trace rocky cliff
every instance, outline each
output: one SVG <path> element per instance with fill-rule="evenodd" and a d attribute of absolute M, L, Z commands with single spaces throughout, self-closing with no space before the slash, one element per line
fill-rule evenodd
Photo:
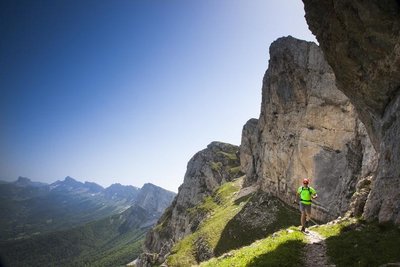
<path fill-rule="evenodd" d="M 199 224 L 207 214 L 199 212 L 191 213 L 191 209 L 200 203 L 205 197 L 209 196 L 223 183 L 231 181 L 241 175 L 239 159 L 237 155 L 240 147 L 220 142 L 213 142 L 205 149 L 195 154 L 189 162 L 187 168 L 183 183 L 179 188 L 178 193 L 170 207 L 165 212 L 158 222 L 157 226 L 151 231 L 147 235 L 144 249 L 145 253 L 141 255 L 136 266 L 151 266 L 151 264 L 163 262 L 174 244 L 179 240 L 196 230 Z"/>
<path fill-rule="evenodd" d="M 243 200 L 240 196 L 262 189 L 242 205 L 236 209 L 238 213 L 228 223 L 221 236 L 222 242 L 213 248 L 205 245 L 205 241 L 194 237 L 196 248 L 191 248 L 202 257 L 190 259 L 192 263 L 199 262 L 230 248 L 238 247 L 256 236 L 248 234 L 254 229 L 263 233 L 268 230 L 265 226 L 271 224 L 267 219 L 276 218 L 281 209 L 287 209 L 276 204 L 264 207 L 264 203 L 271 203 L 274 195 L 287 204 L 292 204 L 295 199 L 295 192 L 303 177 L 309 177 L 313 186 L 318 189 L 319 199 L 315 202 L 313 214 L 316 219 L 327 221 L 345 213 L 349 210 L 359 216 L 364 210 L 364 205 L 370 189 L 369 185 L 377 164 L 377 155 L 363 124 L 359 119 L 354 107 L 346 96 L 336 88 L 336 78 L 319 47 L 315 43 L 298 40 L 289 36 L 277 40 L 271 45 L 269 66 L 263 80 L 261 113 L 259 119 L 250 119 L 243 128 L 240 152 L 238 147 L 218 142 L 211 143 L 205 150 L 199 152 L 189 161 L 186 174 L 177 196 L 158 222 L 157 226 L 146 236 L 145 251 L 138 260 L 137 266 L 146 266 L 163 262 L 167 258 L 172 262 L 180 259 L 185 252 L 180 251 L 173 245 L 182 243 L 186 238 L 202 228 L 210 218 L 203 206 L 207 205 L 207 197 L 212 197 L 214 202 L 219 203 L 213 194 L 224 183 L 230 181 L 244 173 L 243 187 L 236 198 Z"/>
<path fill-rule="evenodd" d="M 292 203 L 295 199 L 295 191 L 301 184 L 301 178 L 310 177 L 313 186 L 317 187 L 320 198 L 314 206 L 314 216 L 321 221 L 326 221 L 346 212 L 349 208 L 351 198 L 355 191 L 358 181 L 372 174 L 374 166 L 375 153 L 364 128 L 348 98 L 336 88 L 335 74 L 325 60 L 322 52 L 316 44 L 287 37 L 279 39 L 271 44 L 269 66 L 263 80 L 261 114 L 258 120 L 252 119 L 244 127 L 240 155 L 242 171 L 246 174 L 246 185 L 257 184 L 265 191 L 271 193 L 287 203 Z"/>
<path fill-rule="evenodd" d="M 305 7 L 307 21 L 311 30 L 316 36 L 326 57 L 336 76 L 338 88 L 346 94 L 356 109 L 370 136 L 379 155 L 377 171 L 372 180 L 372 188 L 367 201 L 364 216 L 369 219 L 378 218 L 380 222 L 391 221 L 400 224 L 400 166 L 400 69 L 400 2 L 395 0 L 384 0 L 380 1 L 366 0 L 334 0 L 330 1 L 310 0 L 303 0 Z"/>

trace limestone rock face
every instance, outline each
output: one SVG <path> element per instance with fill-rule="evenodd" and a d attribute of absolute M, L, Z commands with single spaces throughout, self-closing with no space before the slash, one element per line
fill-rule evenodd
<path fill-rule="evenodd" d="M 244 186 L 250 185 L 256 182 L 252 179 L 256 177 L 252 174 L 255 172 L 255 165 L 256 161 L 254 158 L 255 152 L 257 148 L 258 142 L 258 130 L 257 126 L 258 124 L 258 120 L 253 118 L 248 121 L 244 126 L 242 132 L 240 156 L 241 171 L 246 174 L 247 179 L 246 180 Z"/>
<path fill-rule="evenodd" d="M 258 121 L 253 120 L 246 124 L 243 131 L 241 150 L 242 170 L 246 174 L 247 184 L 258 183 L 263 190 L 271 193 L 287 203 L 294 203 L 296 190 L 301 184 L 301 179 L 308 176 L 311 180 L 311 185 L 317 189 L 319 197 L 314 206 L 314 217 L 322 221 L 331 219 L 347 211 L 358 180 L 372 172 L 375 153 L 366 133 L 347 97 L 335 87 L 335 74 L 325 60 L 322 52 L 316 44 L 298 40 L 292 37 L 284 37 L 271 44 L 269 66 L 263 80 L 261 113 Z"/>
<path fill-rule="evenodd" d="M 384 0 L 380 1 L 366 0 L 334 0 L 330 1 L 310 0 L 303 0 L 305 7 L 307 21 L 311 30 L 315 34 L 328 61 L 335 73 L 337 80 L 338 88 L 346 94 L 356 109 L 370 136 L 375 148 L 379 153 L 379 157 L 376 175 L 372 179 L 371 191 L 368 197 L 364 215 L 368 219 L 377 218 L 381 221 L 392 221 L 400 224 L 400 164 L 400 33 L 400 2 L 395 0 Z"/>
<path fill-rule="evenodd" d="M 183 183 L 179 188 L 178 193 L 170 207 L 164 213 L 158 222 L 157 226 L 147 234 L 145 244 L 145 254 L 140 256 L 137 262 L 137 266 L 151 266 L 147 259 L 151 259 L 152 264 L 155 262 L 162 263 L 176 241 L 195 231 L 205 214 L 191 214 L 189 209 L 194 207 L 202 201 L 204 197 L 211 195 L 215 189 L 225 182 L 231 181 L 241 175 L 238 155 L 239 147 L 221 142 L 212 142 L 207 148 L 195 154 L 189 162 L 187 168 Z"/>

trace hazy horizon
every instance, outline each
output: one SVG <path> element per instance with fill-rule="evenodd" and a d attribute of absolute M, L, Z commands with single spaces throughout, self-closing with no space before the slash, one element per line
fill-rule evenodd
<path fill-rule="evenodd" d="M 50 1 L 1 1 L 0 6 L 0 71 L 1 96 L 0 101 L 0 180 L 15 181 L 19 176 L 40 182 L 51 183 L 69 176 L 80 181 L 94 182 L 104 187 L 117 183 L 139 187 L 146 183 L 151 183 L 176 193 L 183 180 L 187 164 L 192 156 L 213 141 L 218 141 L 240 145 L 242 127 L 250 118 L 259 118 L 262 80 L 268 64 L 270 43 L 278 38 L 289 35 L 303 40 L 316 41 L 306 25 L 302 1 L 225 0 L 219 1 L 148 0 L 144 1 Z"/>
<path fill-rule="evenodd" d="M 33 180 L 28 177 L 19 176 L 17 179 L 11 181 L 7 181 L 0 178 L 0 181 L 4 182 L 8 182 L 13 183 L 11 182 L 16 182 L 20 179 L 18 178 L 26 178 L 30 180 L 32 182 L 39 182 L 45 184 L 50 185 L 59 181 L 63 181 L 67 178 L 71 178 L 79 182 L 83 183 L 83 184 L 87 182 L 92 183 L 94 183 L 101 186 L 105 189 L 111 186 L 112 185 L 119 184 L 123 186 L 132 186 L 140 189 L 141 188 L 146 184 L 151 184 L 153 183 L 146 182 L 140 186 L 135 186 L 128 184 L 123 184 L 116 182 L 111 184 L 107 186 L 104 186 L 95 182 L 88 181 L 79 179 L 80 178 L 75 177 L 67 176 L 63 178 L 48 182 L 42 182 Z M 153 184 L 153 185 L 158 186 L 158 185 Z M 172 192 L 177 193 L 177 192 L 172 191 Z M 167 190 L 170 191 L 172 190 Z"/>

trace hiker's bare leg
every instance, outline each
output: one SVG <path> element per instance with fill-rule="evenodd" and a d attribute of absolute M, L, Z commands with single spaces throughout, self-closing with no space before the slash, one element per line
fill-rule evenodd
<path fill-rule="evenodd" d="M 305 227 L 306 217 L 306 212 L 304 211 L 302 211 L 301 216 L 301 223 L 302 227 Z"/>
<path fill-rule="evenodd" d="M 311 212 L 309 211 L 307 211 L 306 214 L 305 222 L 309 223 L 307 222 L 309 221 L 311 216 Z"/>

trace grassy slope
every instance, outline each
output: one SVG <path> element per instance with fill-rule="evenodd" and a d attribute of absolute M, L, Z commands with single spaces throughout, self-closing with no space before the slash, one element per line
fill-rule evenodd
<path fill-rule="evenodd" d="M 302 266 L 302 250 L 305 243 L 304 235 L 296 228 L 292 227 L 287 230 L 282 230 L 264 239 L 255 242 L 249 246 L 236 250 L 234 250 L 218 258 L 215 258 L 201 264 L 202 267 L 234 267 L 277 266 Z"/>
<path fill-rule="evenodd" d="M 197 264 L 202 261 L 198 254 L 209 254 L 219 255 L 234 248 L 241 247 L 248 244 L 251 244 L 254 240 L 262 238 L 278 230 L 293 224 L 293 213 L 289 212 L 281 207 L 278 200 L 273 201 L 279 209 L 276 222 L 265 228 L 261 234 L 254 229 L 249 229 L 245 226 L 237 224 L 239 223 L 235 218 L 244 208 L 254 195 L 250 195 L 239 200 L 235 200 L 236 194 L 241 188 L 242 179 L 238 179 L 232 182 L 226 183 L 219 188 L 213 195 L 205 198 L 201 204 L 189 211 L 190 213 L 205 212 L 210 215 L 201 223 L 198 230 L 192 234 L 187 236 L 175 245 L 172 249 L 171 254 L 167 259 L 168 266 L 189 266 Z M 300 239 L 301 235 L 292 234 L 288 237 L 282 233 L 282 239 L 289 242 L 282 246 L 279 245 L 282 240 L 272 246 L 279 246 L 279 251 L 286 251 L 292 249 L 299 251 L 302 246 Z M 261 259 L 255 260 L 255 265 L 257 262 L 272 261 L 268 257 L 265 259 L 259 254 Z M 289 262 L 300 262 L 300 256 L 294 252 L 294 259 Z M 272 249 L 263 247 L 259 251 L 265 251 L 265 249 Z M 282 252 L 283 257 L 289 257 L 289 256 Z M 202 253 L 198 252 L 200 246 Z M 296 214 L 296 222 L 299 220 Z M 228 232 L 232 235 L 225 234 Z"/>
<path fill-rule="evenodd" d="M 349 219 L 333 224 L 329 224 L 318 226 L 311 229 L 326 237 L 327 253 L 330 259 L 337 267 L 360 266 L 380 266 L 387 263 L 396 263 L 400 262 L 400 227 L 388 224 L 367 223 L 353 219 Z M 234 250 L 218 258 L 214 258 L 206 262 L 201 263 L 200 267 L 233 267 L 276 266 L 302 266 L 302 256 L 301 251 L 304 245 L 304 235 L 299 232 L 297 228 L 292 227 L 287 230 L 280 231 L 262 240 L 257 241 L 249 246 Z"/>
<path fill-rule="evenodd" d="M 327 251 L 328 255 L 333 263 L 337 266 L 379 266 L 386 263 L 395 262 L 400 262 L 400 227 L 388 224 L 367 223 L 353 219 L 342 221 L 336 224 L 329 224 L 320 226 L 313 229 L 326 237 Z"/>
<path fill-rule="evenodd" d="M 1 243 L 0 246 L 0 256 L 5 266 L 107 266 L 116 266 L 124 264 L 136 258 L 141 251 L 141 245 L 144 239 L 147 229 L 133 229 L 123 232 L 119 231 L 123 222 L 120 215 L 115 215 L 102 220 L 87 224 L 83 226 L 64 231 L 56 232 L 28 239 Z"/>
<path fill-rule="evenodd" d="M 239 205 L 235 205 L 233 202 L 233 195 L 239 190 L 242 179 L 237 179 L 239 180 L 222 185 L 213 197 L 208 197 L 196 208 L 202 211 L 209 211 L 212 215 L 202 223 L 198 231 L 192 234 L 187 236 L 175 245 L 172 250 L 170 255 L 167 260 L 168 265 L 173 266 L 189 266 L 195 264 L 197 264 L 195 247 L 194 243 L 201 238 L 210 248 L 215 247 L 226 224 L 231 219 L 240 211 Z M 198 212 L 195 210 L 191 210 L 191 212 Z"/>
<path fill-rule="evenodd" d="M 326 237 L 327 253 L 331 262 L 338 266 L 379 266 L 383 264 L 394 262 L 400 262 L 400 227 L 386 224 L 367 223 L 353 219 L 348 219 L 339 222 L 313 227 L 313 230 Z M 171 256 L 167 260 L 168 266 L 189 266 L 198 264 L 199 260 L 196 257 L 196 245 L 200 239 L 207 244 L 210 249 L 215 251 L 215 246 L 222 236 L 221 231 L 227 228 L 230 222 L 241 210 L 248 200 L 240 203 L 235 202 L 232 197 L 239 189 L 239 184 L 237 180 L 236 183 L 228 183 L 224 185 L 211 197 L 207 197 L 197 209 L 209 211 L 211 215 L 201 224 L 199 230 L 183 239 L 174 246 Z M 250 245 L 224 254 L 218 258 L 213 258 L 206 262 L 201 263 L 200 266 L 220 267 L 279 266 L 302 266 L 302 250 L 305 244 L 304 236 L 296 227 L 292 227 L 282 230 L 261 240 L 255 242 Z M 224 240 L 228 243 L 233 240 Z"/>

